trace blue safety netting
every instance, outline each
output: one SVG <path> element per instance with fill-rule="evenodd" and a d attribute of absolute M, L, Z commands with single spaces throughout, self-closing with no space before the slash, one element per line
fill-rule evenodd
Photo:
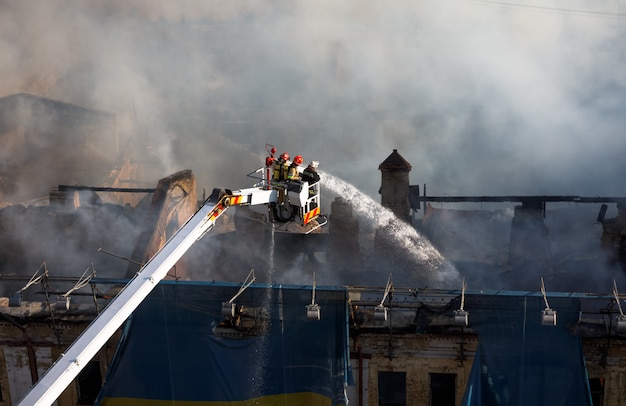
<path fill-rule="evenodd" d="M 469 311 L 471 328 L 477 332 L 480 342 L 474 361 L 462 403 L 463 406 L 483 406 L 500 405 L 523 406 L 529 405 L 538 406 L 591 406 L 592 403 L 581 340 L 575 333 L 580 309 L 580 300 L 570 298 L 549 298 L 550 308 L 556 311 L 557 325 L 543 325 L 542 312 L 547 307 L 542 296 L 478 296 L 466 298 L 465 309 Z"/>
<path fill-rule="evenodd" d="M 239 318 L 224 317 L 221 305 L 237 294 L 240 286 L 232 284 L 166 283 L 161 282 L 128 320 L 96 405 L 102 406 L 168 404 L 235 405 L 239 404 L 274 405 L 279 404 L 346 405 L 345 388 L 348 377 L 349 354 L 348 341 L 347 291 L 340 288 L 317 288 L 314 302 L 320 306 L 320 320 L 308 318 L 305 306 L 312 301 L 312 287 L 250 286 L 233 301 L 242 310 Z"/>

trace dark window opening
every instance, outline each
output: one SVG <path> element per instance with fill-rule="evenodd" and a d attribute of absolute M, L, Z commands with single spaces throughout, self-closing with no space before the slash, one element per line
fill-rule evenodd
<path fill-rule="evenodd" d="M 440 373 L 430 373 L 430 406 L 455 406 L 456 380 L 456 374 Z"/>
<path fill-rule="evenodd" d="M 593 378 L 589 380 L 589 385 L 591 393 L 592 403 L 595 406 L 602 406 L 604 402 L 604 384 L 605 382 L 604 378 Z"/>
<path fill-rule="evenodd" d="M 378 402 L 379 406 L 406 406 L 406 372 L 378 372 L 378 394 L 379 400 Z"/>
<path fill-rule="evenodd" d="M 96 399 L 102 386 L 102 378 L 99 361 L 90 361 L 80 373 L 77 378 L 78 390 L 78 404 L 92 405 Z"/>

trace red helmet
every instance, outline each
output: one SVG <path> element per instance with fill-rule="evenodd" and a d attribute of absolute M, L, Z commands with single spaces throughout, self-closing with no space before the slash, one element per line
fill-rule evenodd
<path fill-rule="evenodd" d="M 275 147 L 272 147 L 270 151 L 272 155 L 276 153 L 277 151 Z"/>
<path fill-rule="evenodd" d="M 288 153 L 287 152 L 283 152 L 285 153 L 281 154 L 280 158 L 286 161 L 290 158 Z"/>
<path fill-rule="evenodd" d="M 301 165 L 303 161 L 303 159 L 301 155 L 297 155 L 297 157 L 296 155 L 293 162 L 297 165 Z"/>

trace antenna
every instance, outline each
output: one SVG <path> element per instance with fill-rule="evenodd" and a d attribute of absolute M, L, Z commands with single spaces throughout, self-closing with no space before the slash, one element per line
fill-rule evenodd
<path fill-rule="evenodd" d="M 613 294 L 618 307 L 619 312 L 620 314 L 616 316 L 616 324 L 617 322 L 616 331 L 620 333 L 626 332 L 626 317 L 623 312 L 621 305 L 618 291 L 615 279 L 613 281 Z"/>
<path fill-rule="evenodd" d="M 235 315 L 236 305 L 233 301 L 242 294 L 256 279 L 254 272 L 254 268 L 252 268 L 239 290 L 229 301 L 222 303 L 222 316 L 234 317 Z"/>
<path fill-rule="evenodd" d="M 461 300 L 460 309 L 453 311 L 454 324 L 461 326 L 467 326 L 468 324 L 469 313 L 464 310 L 464 305 L 466 286 L 465 281 L 465 277 L 463 277 L 462 282 Z"/>
<path fill-rule="evenodd" d="M 381 301 L 379 305 L 374 308 L 374 319 L 386 321 L 388 316 L 388 309 L 384 306 L 384 302 L 392 289 L 393 289 L 392 280 L 392 273 L 390 273 L 388 279 L 384 294 Z"/>
<path fill-rule="evenodd" d="M 12 294 L 9 300 L 9 307 L 20 307 L 22 300 L 22 292 L 29 288 L 32 285 L 40 283 L 43 279 L 47 277 L 48 273 L 46 262 L 47 261 L 43 261 L 39 268 L 35 272 L 28 282 L 19 290 Z M 41 275 L 38 273 L 43 270 Z"/>
<path fill-rule="evenodd" d="M 313 272 L 312 298 L 311 304 L 307 305 L 306 308 L 307 314 L 307 318 L 313 320 L 320 320 L 321 317 L 320 312 L 320 307 L 319 305 L 315 303 L 315 293 L 316 287 L 315 272 Z"/>
<path fill-rule="evenodd" d="M 555 326 L 557 323 L 557 316 L 556 311 L 551 309 L 548 302 L 543 277 L 541 277 L 541 291 L 546 307 L 542 312 L 542 325 L 548 325 Z"/>
<path fill-rule="evenodd" d="M 56 302 L 57 308 L 61 307 L 65 307 L 66 310 L 69 310 L 70 306 L 70 295 L 75 291 L 87 285 L 95 276 L 95 270 L 92 262 L 87 268 L 79 279 L 72 288 L 65 293 L 59 296 L 59 300 Z M 91 271 L 89 275 L 87 275 L 89 271 Z"/>

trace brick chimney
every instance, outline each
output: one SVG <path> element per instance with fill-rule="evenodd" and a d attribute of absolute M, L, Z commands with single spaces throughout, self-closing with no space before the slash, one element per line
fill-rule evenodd
<path fill-rule="evenodd" d="M 409 182 L 409 173 L 412 167 L 398 152 L 395 148 L 392 153 L 379 165 L 379 169 L 382 175 L 381 187 L 379 191 L 381 195 L 381 202 L 382 206 L 390 209 L 398 218 L 410 222 Z"/>

